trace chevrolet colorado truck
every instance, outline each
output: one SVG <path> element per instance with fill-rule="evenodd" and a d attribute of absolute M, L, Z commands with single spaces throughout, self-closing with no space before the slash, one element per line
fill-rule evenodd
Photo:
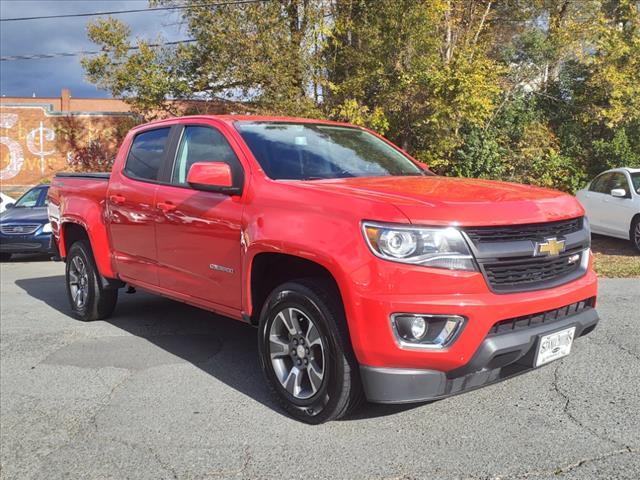
<path fill-rule="evenodd" d="M 53 233 L 66 266 L 66 288 L 73 315 L 85 321 L 107 318 L 114 311 L 119 289 L 128 284 L 257 326 L 259 360 L 269 387 L 289 414 L 304 422 L 315 424 L 342 417 L 364 399 L 381 403 L 425 402 L 477 388 L 544 365 L 568 354 L 575 339 L 592 331 L 599 320 L 596 308 L 597 280 L 592 267 L 589 224 L 579 203 L 570 195 L 547 189 L 502 182 L 437 176 L 385 139 L 363 128 L 341 123 L 293 118 L 244 116 L 194 116 L 165 120 L 138 126 L 125 137 L 110 174 L 57 174 L 49 191 L 49 212 Z"/>

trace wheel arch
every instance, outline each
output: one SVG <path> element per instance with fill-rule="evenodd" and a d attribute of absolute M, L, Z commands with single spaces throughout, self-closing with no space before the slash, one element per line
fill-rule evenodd
<path fill-rule="evenodd" d="M 97 269 L 105 282 L 109 283 L 111 279 L 116 277 L 111 265 L 110 256 L 106 234 L 104 239 L 96 238 L 96 233 L 91 231 L 83 222 L 67 219 L 61 225 L 58 245 L 61 257 L 66 258 L 69 250 L 74 243 L 79 240 L 85 240 L 89 243 Z"/>
<path fill-rule="evenodd" d="M 254 325 L 258 325 L 260 312 L 269 294 L 279 285 L 292 280 L 302 278 L 322 278 L 326 280 L 334 287 L 346 314 L 345 294 L 338 281 L 335 274 L 335 269 L 312 259 L 286 253 L 268 251 L 264 251 L 255 254 L 252 258 L 249 266 L 246 284 L 247 292 L 246 305 L 250 323 Z"/>
<path fill-rule="evenodd" d="M 61 255 L 65 259 L 71 247 L 76 241 L 84 239 L 90 241 L 89 236 L 85 227 L 79 223 L 68 221 L 63 223 L 60 230 L 60 238 L 59 247 Z"/>

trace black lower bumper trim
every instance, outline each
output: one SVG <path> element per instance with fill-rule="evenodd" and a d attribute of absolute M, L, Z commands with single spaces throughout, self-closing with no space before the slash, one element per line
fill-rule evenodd
<path fill-rule="evenodd" d="M 539 336 L 575 326 L 575 339 L 592 331 L 600 320 L 595 309 L 590 309 L 550 324 L 544 324 L 521 330 L 488 337 L 484 340 L 470 361 L 460 368 L 447 372 L 433 370 L 386 368 L 361 365 L 360 372 L 367 400 L 376 403 L 406 403 L 435 400 L 474 389 L 532 370 Z"/>

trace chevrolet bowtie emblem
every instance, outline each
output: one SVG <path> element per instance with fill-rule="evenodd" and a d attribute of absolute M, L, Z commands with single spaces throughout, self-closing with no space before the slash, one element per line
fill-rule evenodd
<path fill-rule="evenodd" d="M 536 243 L 536 248 L 535 255 L 557 256 L 561 253 L 565 251 L 565 240 L 558 240 L 555 238 L 550 238 L 540 243 Z"/>

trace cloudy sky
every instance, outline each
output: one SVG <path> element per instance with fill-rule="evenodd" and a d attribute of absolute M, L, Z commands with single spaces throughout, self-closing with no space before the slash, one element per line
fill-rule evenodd
<path fill-rule="evenodd" d="M 98 90 L 85 80 L 80 63 L 80 56 L 45 59 L 0 61 L 0 96 L 59 96 L 62 88 L 70 88 L 73 97 L 106 97 L 109 93 Z M 22 55 L 97 50 L 96 46 L 86 38 L 86 24 L 99 17 L 77 17 L 75 18 L 48 19 L 14 22 L 0 22 L 0 56 Z M 143 8 L 147 7 L 147 0 L 0 0 L 0 18 L 5 19 L 9 18 L 97 12 Z M 131 26 L 133 36 L 154 39 L 161 35 L 167 40 L 186 39 L 188 34 L 175 25 L 180 16 L 174 12 L 161 11 L 123 14 L 115 16 Z"/>

